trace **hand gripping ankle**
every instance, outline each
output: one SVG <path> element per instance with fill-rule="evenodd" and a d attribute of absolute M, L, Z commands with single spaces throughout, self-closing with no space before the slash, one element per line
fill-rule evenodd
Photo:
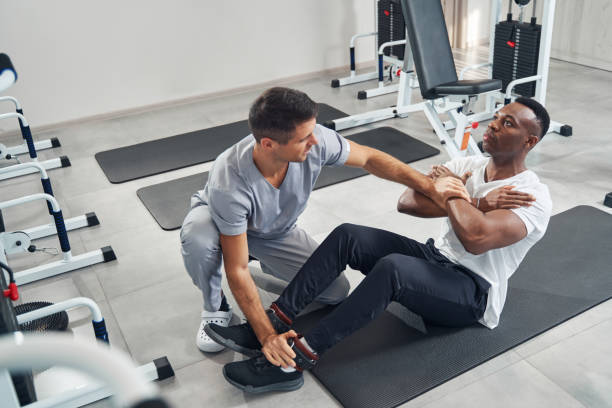
<path fill-rule="evenodd" d="M 297 356 L 294 359 L 296 366 L 296 370 L 300 371 L 312 369 L 316 364 L 319 358 L 316 354 L 312 353 L 301 341 L 302 336 L 300 334 L 298 337 L 290 340 L 290 345 Z"/>

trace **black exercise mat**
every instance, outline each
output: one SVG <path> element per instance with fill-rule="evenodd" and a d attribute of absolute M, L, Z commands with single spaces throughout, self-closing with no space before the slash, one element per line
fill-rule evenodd
<path fill-rule="evenodd" d="M 121 183 L 214 160 L 218 155 L 250 133 L 247 120 L 241 121 L 146 142 L 96 153 L 95 157 L 103 171 L 111 183 Z M 349 115 L 326 104 L 319 103 L 318 123 L 322 123 Z"/>
<path fill-rule="evenodd" d="M 501 317 L 501 324 L 493 331 L 479 325 L 462 329 L 453 329 L 421 325 L 421 330 L 409 326 L 388 311 L 369 325 L 345 339 L 326 353 L 313 372 L 326 388 L 346 407 L 395 407 L 514 347 L 612 297 L 612 215 L 588 206 L 579 206 L 552 217 L 546 236 L 534 246 L 510 281 L 507 302 Z M 330 311 L 320 310 L 298 319 L 297 329 L 303 332 Z"/>
<path fill-rule="evenodd" d="M 203 189 L 208 176 L 206 172 L 142 188 L 137 191 L 138 196 L 145 206 L 164 230 L 173 230 L 180 227 L 190 207 L 190 197 L 199 190 Z M 391 127 L 382 127 L 347 136 L 347 138 L 361 144 L 377 148 L 390 154 L 407 163 L 439 154 L 438 150 Z M 359 168 L 344 166 L 340 167 L 325 167 L 318 178 L 315 189 L 356 178 L 367 174 L 367 172 Z"/>

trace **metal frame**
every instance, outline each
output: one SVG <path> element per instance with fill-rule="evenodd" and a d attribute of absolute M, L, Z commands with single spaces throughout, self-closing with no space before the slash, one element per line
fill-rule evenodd
<path fill-rule="evenodd" d="M 116 259 L 114 252 L 110 246 L 74 256 L 72 254 L 66 228 L 61 210 L 57 201 L 52 195 L 40 193 L 0 202 L 0 210 L 37 200 L 47 200 L 54 217 L 57 234 L 63 256 L 62 260 L 15 272 L 15 280 L 18 285 L 24 284 L 96 264 Z M 6 256 L 12 253 L 27 251 L 27 247 L 23 240 L 26 235 L 22 232 L 8 233 L 2 232 L 0 236 L 0 260 L 7 264 Z"/>
<path fill-rule="evenodd" d="M 364 33 L 356 34 L 351 37 L 349 50 L 350 54 L 350 76 L 332 80 L 332 87 L 338 87 L 371 80 L 378 78 L 378 87 L 359 91 L 357 95 L 358 99 L 364 99 L 396 92 L 400 89 L 400 84 L 395 84 L 385 85 L 385 77 L 394 77 L 393 72 L 395 69 L 402 70 L 405 61 L 393 57 L 384 55 L 384 49 L 392 46 L 406 44 L 406 40 L 399 40 L 382 43 L 379 47 L 375 46 L 376 54 L 377 70 L 361 74 L 357 74 L 356 70 L 355 55 L 355 42 L 358 38 L 362 38 L 372 36 L 378 37 L 378 21 L 377 17 L 378 13 L 378 0 L 376 0 L 374 10 L 376 31 L 368 33 Z M 384 62 L 390 63 L 387 67 L 384 67 Z"/>
<path fill-rule="evenodd" d="M 96 379 L 84 384 L 77 384 L 73 390 L 60 393 L 28 405 L 27 408 L 58 407 L 79 407 L 113 395 L 113 401 L 118 406 L 135 406 L 146 400 L 158 400 L 160 405 L 154 406 L 164 406 L 162 401 L 158 399 L 156 387 L 149 382 L 159 378 L 155 364 L 151 363 L 138 367 L 124 354 L 101 345 L 89 342 L 77 341 L 65 335 L 48 333 L 44 335 L 36 334 L 23 335 L 21 331 L 0 337 L 0 394 L 3 400 L 3 408 L 18 408 L 20 405 L 9 374 L 10 370 L 44 369 L 56 365 L 73 368 L 92 376 Z"/>
<path fill-rule="evenodd" d="M 27 142 L 24 141 L 24 143 L 20 145 L 8 147 L 0 144 L 0 157 L 4 157 L 6 154 L 10 154 L 12 156 L 24 154 L 28 153 L 28 147 Z M 43 150 L 60 146 L 59 140 L 56 138 L 52 138 L 34 142 L 34 146 L 36 151 Z M 0 102 L 7 101 L 12 102 L 15 106 L 16 112 L 23 115 L 23 111 L 22 107 L 20 103 L 15 97 L 9 96 L 0 96 Z"/>
<path fill-rule="evenodd" d="M 37 150 L 51 148 L 60 146 L 59 142 L 56 138 L 35 142 L 33 140 L 29 124 L 23 113 L 21 105 L 16 98 L 9 96 L 1 96 L 0 101 L 9 101 L 15 104 L 16 112 L 11 112 L 0 114 L 0 120 L 17 118 L 19 123 L 24 143 L 20 145 L 9 147 L 0 142 L 0 160 L 8 160 L 13 159 L 20 160 L 15 156 L 28 153 L 33 163 L 38 161 L 46 170 L 70 166 L 70 161 L 64 156 L 39 162 L 38 159 Z M 36 172 L 36 169 L 26 169 L 8 174 L 4 174 L 0 175 L 0 180 L 12 178 Z"/>
<path fill-rule="evenodd" d="M 51 186 L 51 182 L 43 165 L 38 162 L 28 162 L 2 168 L 0 168 L 0 178 L 5 174 L 28 168 L 33 168 L 41 174 L 41 181 L 44 193 L 54 196 L 53 191 Z M 64 220 L 67 231 L 97 225 L 99 222 L 94 212 Z M 57 229 L 54 223 L 49 224 L 42 225 L 22 230 L 25 233 L 33 240 L 57 234 Z"/>
<path fill-rule="evenodd" d="M 94 334 L 96 338 L 107 343 L 109 342 L 105 322 L 99 307 L 93 300 L 83 297 L 76 297 L 28 312 L 16 316 L 17 322 L 20 325 L 26 323 L 64 311 L 79 307 L 88 307 L 92 315 L 92 322 L 94 330 Z"/>

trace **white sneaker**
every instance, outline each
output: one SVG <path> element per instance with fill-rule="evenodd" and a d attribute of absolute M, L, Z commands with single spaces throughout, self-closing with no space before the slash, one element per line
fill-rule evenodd
<path fill-rule="evenodd" d="M 222 351 L 225 347 L 215 342 L 205 333 L 204 328 L 208 323 L 214 323 L 224 327 L 228 326 L 232 316 L 232 309 L 228 311 L 221 311 L 213 312 L 203 311 L 201 315 L 202 319 L 196 338 L 196 343 L 199 349 L 205 352 L 217 352 Z"/>

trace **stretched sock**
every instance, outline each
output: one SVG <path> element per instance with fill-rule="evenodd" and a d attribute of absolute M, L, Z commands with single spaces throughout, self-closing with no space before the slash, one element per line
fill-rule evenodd
<path fill-rule="evenodd" d="M 308 343 L 304 337 L 303 336 L 300 340 L 303 345 L 312 353 L 318 356 L 318 354 Z"/>

